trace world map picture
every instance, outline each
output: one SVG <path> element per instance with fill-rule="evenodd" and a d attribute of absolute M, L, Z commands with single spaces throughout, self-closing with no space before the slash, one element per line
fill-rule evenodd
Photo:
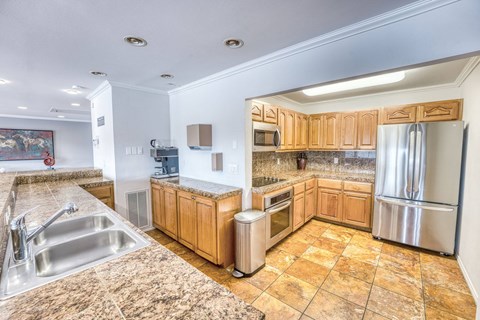
<path fill-rule="evenodd" d="M 43 130 L 8 129 L 0 129 L 0 161 L 21 160 L 40 160 L 45 158 L 48 152 L 52 157 L 54 154 L 53 131 Z"/>

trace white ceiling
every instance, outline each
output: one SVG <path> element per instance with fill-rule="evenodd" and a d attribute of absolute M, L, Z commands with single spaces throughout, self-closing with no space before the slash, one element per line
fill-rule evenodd
<path fill-rule="evenodd" d="M 121 0 L 21 0 L 1 0 L 0 5 L 0 79 L 10 80 L 10 84 L 0 86 L 0 114 L 56 118 L 55 114 L 49 113 L 50 108 L 83 110 L 89 112 L 89 102 L 84 98 L 105 79 L 92 76 L 87 72 L 94 70 L 108 73 L 107 80 L 137 86 L 167 91 L 231 67 L 340 28 L 395 9 L 416 1 L 410 0 L 385 1 L 381 0 L 305 0 L 301 1 L 271 0 L 248 0 L 236 1 L 214 0 L 205 1 L 191 0 L 176 1 L 154 0 L 133 1 Z M 148 41 L 148 47 L 138 48 L 124 44 L 123 37 L 129 35 L 140 36 Z M 224 47 L 223 40 L 230 37 L 236 37 L 245 40 L 245 47 L 234 50 Z M 73 85 L 79 85 L 89 88 L 76 96 L 69 95 L 61 91 Z M 65 114 L 66 119 L 89 119 L 89 115 Z M 166 80 L 159 77 L 163 73 L 175 74 L 174 80 Z M 29 110 L 19 110 L 16 106 L 26 106 Z M 71 107 L 74 102 L 81 103 L 81 107 Z"/>
<path fill-rule="evenodd" d="M 383 92 L 403 90 L 451 84 L 454 84 L 459 76 L 461 75 L 463 70 L 467 67 L 469 60 L 475 58 L 466 58 L 435 64 L 418 68 L 406 70 L 405 78 L 399 82 L 372 87 L 314 96 L 306 96 L 301 90 L 276 96 L 280 98 L 285 98 L 297 104 L 313 104 L 333 100 L 379 93 Z"/>

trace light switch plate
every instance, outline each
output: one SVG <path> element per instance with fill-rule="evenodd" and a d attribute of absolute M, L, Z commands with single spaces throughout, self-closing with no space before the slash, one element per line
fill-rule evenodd
<path fill-rule="evenodd" d="M 127 155 L 131 155 L 132 153 L 132 148 L 130 147 L 126 147 L 125 150 L 126 150 L 125 153 Z"/>
<path fill-rule="evenodd" d="M 137 148 L 137 154 L 139 155 L 143 155 L 143 147 L 139 146 Z"/>
<path fill-rule="evenodd" d="M 137 155 L 137 148 L 135 147 L 131 147 L 131 151 L 132 149 L 131 154 L 133 155 Z"/>

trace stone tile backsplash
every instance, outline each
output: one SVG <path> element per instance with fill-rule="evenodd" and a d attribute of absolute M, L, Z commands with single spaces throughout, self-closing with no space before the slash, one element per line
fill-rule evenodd
<path fill-rule="evenodd" d="M 306 151 L 307 161 L 306 170 L 313 170 L 343 173 L 350 173 L 375 174 L 375 165 L 376 151 Z M 252 159 L 252 173 L 253 177 L 266 176 L 273 176 L 283 172 L 297 170 L 297 158 L 300 152 L 254 152 Z M 335 158 L 339 160 L 335 165 Z"/>

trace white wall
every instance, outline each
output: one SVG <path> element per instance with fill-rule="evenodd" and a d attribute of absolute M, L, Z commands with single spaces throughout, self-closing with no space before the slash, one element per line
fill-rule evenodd
<path fill-rule="evenodd" d="M 480 242 L 480 209 L 479 204 L 480 182 L 480 94 L 479 90 L 480 86 L 480 64 L 476 68 L 463 84 L 464 104 L 464 113 L 463 118 L 467 126 L 465 138 L 464 155 L 463 190 L 463 195 L 461 198 L 461 213 L 459 223 L 458 259 L 464 269 L 467 279 L 478 304 L 480 285 L 480 252 L 479 248 Z"/>
<path fill-rule="evenodd" d="M 167 95 L 156 94 L 113 86 L 113 109 L 116 173 L 116 186 L 115 191 L 116 211 L 126 216 L 126 200 L 125 193 L 135 191 L 150 189 L 149 177 L 153 174 L 156 163 L 150 155 L 150 140 L 155 138 L 168 141 L 170 137 L 170 122 L 169 99 Z M 126 155 L 126 147 L 143 147 L 143 155 Z"/>
<path fill-rule="evenodd" d="M 245 178 L 252 167 L 247 155 L 251 150 L 246 147 L 249 138 L 245 123 L 247 118 L 245 108 L 245 99 L 269 95 L 298 88 L 361 75 L 422 64 L 432 61 L 473 52 L 480 50 L 480 43 L 478 36 L 480 29 L 480 20 L 475 12 L 480 11 L 480 1 L 472 0 L 463 0 L 446 6 L 337 41 L 250 68 L 202 85 L 174 92 L 170 101 L 172 136 L 178 143 L 180 150 L 182 175 L 232 185 L 249 189 L 249 181 Z M 240 165 L 238 175 L 210 172 L 209 167 L 210 158 L 208 152 L 189 150 L 186 146 L 186 125 L 193 123 L 212 123 L 214 151 L 224 152 L 225 168 L 232 162 Z M 232 141 L 238 141 L 237 149 L 232 148 Z"/>
<path fill-rule="evenodd" d="M 56 162 L 54 168 L 93 167 L 93 162 L 92 141 L 91 134 L 90 123 L 66 121 L 44 120 L 18 118 L 0 117 L 0 128 L 27 129 L 50 130 L 54 130 L 54 154 Z M 0 161 L 0 168 L 4 168 L 8 171 L 41 170 L 47 169 L 42 160 L 28 160 L 24 161 Z"/>

